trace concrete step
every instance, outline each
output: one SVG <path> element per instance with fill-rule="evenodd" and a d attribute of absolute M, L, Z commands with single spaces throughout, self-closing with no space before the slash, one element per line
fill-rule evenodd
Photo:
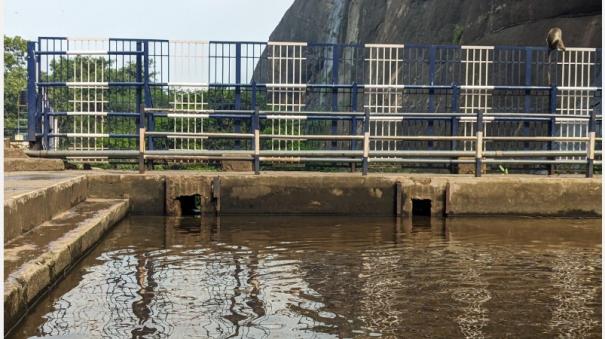
<path fill-rule="evenodd" d="M 82 202 L 87 198 L 88 190 L 88 183 L 85 175 L 70 176 L 52 175 L 40 176 L 24 175 L 20 176 L 10 175 L 5 175 L 4 231 L 5 243 L 29 231 L 34 227 L 50 219 Z"/>
<path fill-rule="evenodd" d="M 37 226 L 28 232 L 17 237 L 5 244 L 4 253 L 4 319 L 5 331 L 9 330 L 28 310 L 39 296 L 43 295 L 55 281 L 65 274 L 78 260 L 81 256 L 87 253 L 107 231 L 127 214 L 129 203 L 127 199 L 89 199 L 54 218 Z"/>
<path fill-rule="evenodd" d="M 4 166 L 5 172 L 32 171 L 63 171 L 65 168 L 63 160 L 59 159 L 51 159 L 29 158 L 24 158 L 16 157 L 12 158 L 5 155 Z"/>

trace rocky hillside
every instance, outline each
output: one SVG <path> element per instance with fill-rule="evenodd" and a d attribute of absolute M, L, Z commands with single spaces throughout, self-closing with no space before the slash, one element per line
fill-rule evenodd
<path fill-rule="evenodd" d="M 342 42 L 411 43 L 506 45 L 522 45 L 541 46 L 545 44 L 545 35 L 550 27 L 557 26 L 562 28 L 566 45 L 577 47 L 601 47 L 601 0 L 396 0 L 296 0 L 271 35 L 270 40 L 283 41 Z"/>

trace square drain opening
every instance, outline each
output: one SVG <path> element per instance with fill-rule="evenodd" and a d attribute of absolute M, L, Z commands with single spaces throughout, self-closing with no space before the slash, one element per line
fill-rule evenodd
<path fill-rule="evenodd" d="M 197 194 L 186 196 L 180 196 L 176 198 L 180 203 L 181 211 L 181 215 L 185 216 L 200 215 L 201 213 L 201 195 Z"/>
<path fill-rule="evenodd" d="M 412 199 L 412 215 L 415 216 L 431 216 L 431 207 L 432 203 L 430 199 Z"/>

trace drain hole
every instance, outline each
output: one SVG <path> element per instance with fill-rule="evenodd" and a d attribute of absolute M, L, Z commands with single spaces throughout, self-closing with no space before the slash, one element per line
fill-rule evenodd
<path fill-rule="evenodd" d="M 181 210 L 181 215 L 188 216 L 195 215 L 199 215 L 201 212 L 201 195 L 195 194 L 196 195 L 184 196 L 180 196 L 176 199 L 180 201 Z"/>
<path fill-rule="evenodd" d="M 430 216 L 431 214 L 431 200 L 429 199 L 412 199 L 412 215 L 415 216 Z"/>

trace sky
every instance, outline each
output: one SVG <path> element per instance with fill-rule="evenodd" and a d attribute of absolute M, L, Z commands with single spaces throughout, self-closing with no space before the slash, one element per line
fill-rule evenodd
<path fill-rule="evenodd" d="M 102 0 L 98 1 L 82 0 L 4 0 L 4 14 L 5 34 L 10 36 L 19 35 L 30 40 L 40 36 L 92 37 L 105 38 L 113 37 L 132 38 L 149 38 L 186 40 L 267 41 L 271 33 L 294 0 Z"/>

